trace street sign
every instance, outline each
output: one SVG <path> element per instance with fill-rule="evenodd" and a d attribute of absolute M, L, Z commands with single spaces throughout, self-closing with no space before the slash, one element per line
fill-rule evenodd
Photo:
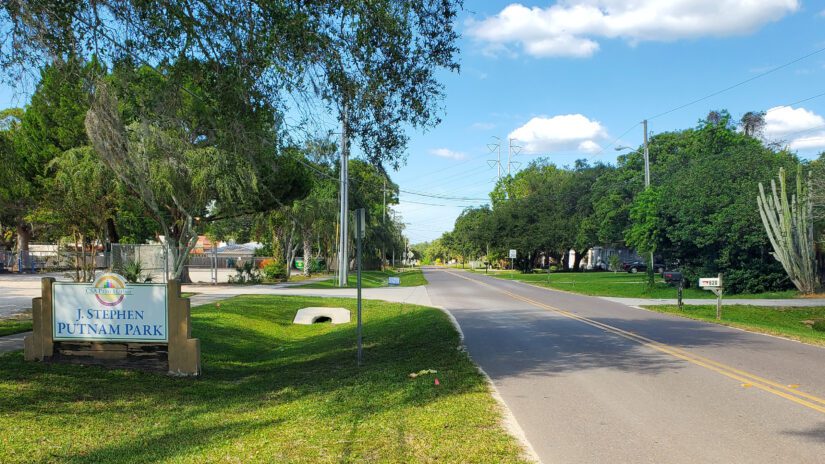
<path fill-rule="evenodd" d="M 358 226 L 358 237 L 363 239 L 365 236 L 366 227 L 365 208 L 360 208 L 356 210 Z"/>
<path fill-rule="evenodd" d="M 717 277 L 711 278 L 699 278 L 699 286 L 703 288 L 716 288 L 721 287 L 721 279 Z"/>
<path fill-rule="evenodd" d="M 512 259 L 516 259 L 517 257 L 517 250 L 515 249 L 510 249 L 509 252 L 509 258 Z"/>

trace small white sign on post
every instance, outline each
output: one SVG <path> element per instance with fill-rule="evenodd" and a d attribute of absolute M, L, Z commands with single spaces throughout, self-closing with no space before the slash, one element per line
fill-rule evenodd
<path fill-rule="evenodd" d="M 517 257 L 517 250 L 515 249 L 510 249 L 509 252 L 509 258 L 512 259 L 516 259 Z"/>
<path fill-rule="evenodd" d="M 716 318 L 717 320 L 721 319 L 721 312 L 723 288 L 722 274 L 718 274 L 720 276 L 712 278 L 699 278 L 699 286 L 706 290 L 712 291 L 717 297 L 717 305 Z"/>
<path fill-rule="evenodd" d="M 168 342 L 168 330 L 167 288 L 165 284 L 128 284 L 122 276 L 112 273 L 105 273 L 90 284 L 82 284 L 59 282 L 53 282 L 53 339 L 57 341 L 112 341 L 135 342 Z"/>

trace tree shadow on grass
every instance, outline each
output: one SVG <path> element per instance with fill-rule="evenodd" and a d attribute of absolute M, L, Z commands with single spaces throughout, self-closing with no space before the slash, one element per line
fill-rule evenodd
<path fill-rule="evenodd" d="M 379 310 L 379 304 L 366 303 L 364 314 L 364 367 L 355 366 L 355 325 L 294 327 L 290 322 L 295 309 L 308 301 L 275 297 L 290 304 L 275 310 L 268 319 L 265 312 L 248 311 L 247 317 L 237 314 L 223 319 L 212 310 L 195 311 L 193 334 L 202 339 L 203 375 L 200 379 L 177 379 L 157 374 L 58 364 L 25 363 L 19 354 L 0 359 L 0 384 L 19 384 L 14 394 L 0 397 L 0 411 L 37 433 L 34 424 L 26 422 L 32 413 L 57 421 L 72 417 L 67 423 L 84 424 L 83 416 L 89 419 L 87 427 L 102 426 L 101 422 L 155 414 L 166 419 L 181 417 L 186 420 L 207 415 L 227 416 L 294 402 L 307 402 L 315 415 L 332 418 L 344 417 L 357 423 L 370 416 L 427 404 L 444 396 L 487 391 L 486 384 L 464 353 L 456 350 L 460 339 L 441 311 L 405 305 L 389 305 L 390 310 Z M 223 427 L 187 431 L 185 427 L 171 426 L 153 440 L 154 446 L 108 443 L 72 458 L 79 462 L 97 462 L 110 455 L 135 456 L 136 461 L 147 462 L 166 458 L 209 441 L 209 436 L 224 435 Z M 431 377 L 416 382 L 406 375 L 425 368 L 438 369 L 443 387 L 433 389 Z M 257 425 L 250 422 L 231 434 L 237 435 Z M 199 432 L 206 438 L 193 438 L 194 445 L 180 445 Z"/>
<path fill-rule="evenodd" d="M 222 424 L 203 427 L 189 424 L 174 424 L 161 429 L 148 431 L 136 439 L 126 439 L 104 445 L 89 451 L 84 450 L 63 455 L 59 453 L 39 461 L 45 463 L 58 461 L 69 464 L 92 463 L 140 463 L 157 462 L 187 454 L 196 449 L 206 447 L 215 440 L 227 441 L 238 438 L 250 433 L 279 424 L 282 420 L 271 419 L 258 421 L 235 421 Z"/>

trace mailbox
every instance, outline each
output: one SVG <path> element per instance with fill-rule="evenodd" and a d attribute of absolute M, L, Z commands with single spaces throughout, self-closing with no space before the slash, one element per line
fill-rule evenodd
<path fill-rule="evenodd" d="M 663 277 L 666 283 L 671 284 L 677 284 L 683 281 L 683 275 L 681 272 L 667 271 L 663 273 Z"/>

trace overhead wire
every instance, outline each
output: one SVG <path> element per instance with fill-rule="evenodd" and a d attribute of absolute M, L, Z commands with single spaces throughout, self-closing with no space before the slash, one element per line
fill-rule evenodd
<path fill-rule="evenodd" d="M 649 121 L 666 115 L 703 101 L 726 92 L 743 85 L 766 76 L 825 51 L 825 46 L 811 52 L 803 56 L 794 59 L 744 80 L 699 98 L 646 118 Z"/>

